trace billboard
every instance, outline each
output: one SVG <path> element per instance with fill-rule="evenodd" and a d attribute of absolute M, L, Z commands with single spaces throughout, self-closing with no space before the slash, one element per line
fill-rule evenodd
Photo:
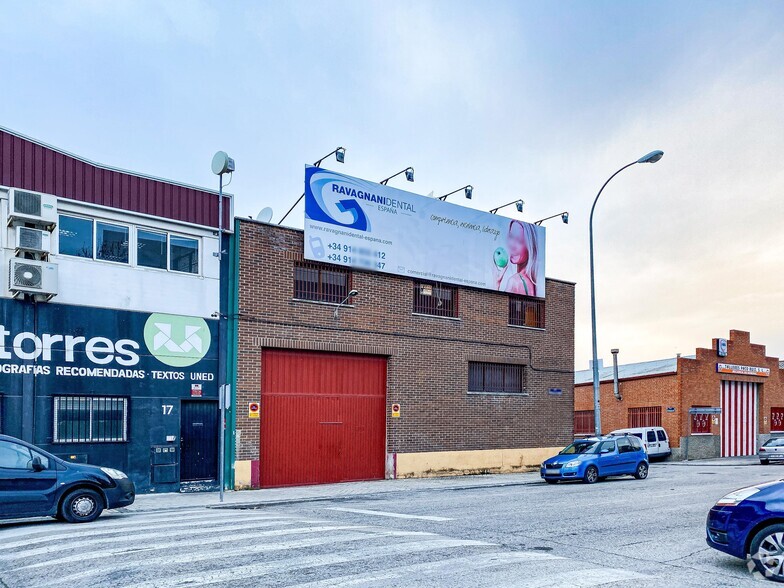
<path fill-rule="evenodd" d="M 543 227 L 412 193 L 308 165 L 305 176 L 305 259 L 372 271 L 376 271 L 420 279 L 537 297 L 545 297 L 545 231 Z"/>

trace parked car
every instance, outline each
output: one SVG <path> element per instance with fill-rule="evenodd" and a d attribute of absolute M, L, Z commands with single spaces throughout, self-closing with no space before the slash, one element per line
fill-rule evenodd
<path fill-rule="evenodd" d="M 718 550 L 741 559 L 751 558 L 757 571 L 760 575 L 775 581 L 784 582 L 784 571 L 781 564 L 784 551 L 784 481 L 774 481 L 737 490 L 721 498 L 709 511 L 706 526 L 706 538 L 708 545 Z"/>
<path fill-rule="evenodd" d="M 759 449 L 758 454 L 761 464 L 766 465 L 770 463 L 770 461 L 780 461 L 784 460 L 784 437 L 778 437 L 767 440 Z"/>
<path fill-rule="evenodd" d="M 620 435 L 633 435 L 641 440 L 646 451 L 651 459 L 658 458 L 665 458 L 671 455 L 671 450 L 668 437 L 666 431 L 661 427 L 641 427 L 639 428 L 626 428 L 613 431 L 609 434 L 613 436 Z"/>
<path fill-rule="evenodd" d="M 541 466 L 540 475 L 547 483 L 554 484 L 561 480 L 580 480 L 591 484 L 610 476 L 631 475 L 638 479 L 647 479 L 649 464 L 648 457 L 639 438 L 629 435 L 576 440 L 557 455 L 543 462 Z"/>
<path fill-rule="evenodd" d="M 0 434 L 0 519 L 50 516 L 73 523 L 89 522 L 98 518 L 104 509 L 118 508 L 132 504 L 135 498 L 135 488 L 133 482 L 122 472 L 112 468 L 68 462 L 21 440 Z"/>

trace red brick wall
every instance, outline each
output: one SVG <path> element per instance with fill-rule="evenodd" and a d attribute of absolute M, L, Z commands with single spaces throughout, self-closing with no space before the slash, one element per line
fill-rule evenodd
<path fill-rule="evenodd" d="M 728 355 L 724 359 L 717 356 L 717 339 L 713 339 L 711 349 L 697 348 L 694 359 L 682 357 L 678 359 L 677 375 L 665 375 L 635 379 L 621 380 L 620 389 L 623 400 L 617 402 L 612 393 L 612 382 L 602 382 L 600 397 L 603 433 L 627 426 L 627 411 L 630 406 L 661 406 L 663 426 L 667 431 L 672 447 L 678 447 L 680 438 L 691 434 L 691 418 L 688 410 L 694 406 L 721 407 L 720 390 L 722 380 L 757 382 L 760 386 L 758 433 L 765 434 L 770 433 L 770 409 L 774 406 L 784 406 L 784 371 L 779 369 L 779 359 L 766 356 L 765 346 L 751 343 L 749 332 L 731 330 L 728 342 Z M 743 376 L 716 373 L 717 362 L 769 368 L 771 373 L 770 377 Z M 575 410 L 589 410 L 593 408 L 593 392 L 592 383 L 575 386 Z M 711 424 L 711 434 L 721 435 L 720 425 Z M 666 406 L 676 407 L 676 413 L 666 413 Z"/>
<path fill-rule="evenodd" d="M 389 453 L 558 446 L 570 442 L 573 428 L 574 284 L 547 279 L 546 330 L 509 327 L 507 295 L 465 288 L 459 290 L 459 320 L 412 315 L 412 281 L 403 277 L 354 271 L 352 285 L 359 293 L 352 308 L 341 308 L 339 320 L 333 319 L 334 306 L 293 300 L 293 265 L 303 254 L 303 232 L 242 220 L 238 223 L 240 243 L 237 406 L 238 460 L 254 460 L 259 458 L 259 420 L 247 418 L 247 403 L 260 399 L 261 349 L 266 346 L 388 355 L 387 410 L 387 443 Z M 528 396 L 476 395 L 467 393 L 468 360 L 527 364 Z M 401 403 L 401 418 L 390 419 L 390 404 Z M 561 388 L 561 396 L 547 394 L 550 388 Z"/>

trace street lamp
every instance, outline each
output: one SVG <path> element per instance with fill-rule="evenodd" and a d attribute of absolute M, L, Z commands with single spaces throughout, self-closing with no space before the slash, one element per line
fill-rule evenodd
<path fill-rule="evenodd" d="M 560 216 L 564 224 L 568 224 L 569 220 L 569 212 L 563 212 L 539 220 L 534 223 L 535 225 L 540 226 L 544 221 Z"/>
<path fill-rule="evenodd" d="M 466 199 L 471 199 L 472 197 L 473 186 L 469 185 L 465 186 L 437 198 L 442 201 L 447 199 L 447 197 L 460 191 L 460 190 L 464 190 Z"/>
<path fill-rule="evenodd" d="M 345 159 L 345 151 L 346 151 L 344 147 L 339 147 L 337 148 L 313 163 L 315 167 L 320 167 L 323 160 L 329 157 L 334 154 L 338 163 L 344 163 Z M 287 212 L 280 220 L 278 223 L 280 226 L 285 219 L 293 210 L 302 199 L 306 195 L 303 193 L 295 202 L 292 206 Z"/>
<path fill-rule="evenodd" d="M 660 160 L 664 154 L 662 150 L 655 150 L 624 166 L 617 171 L 603 184 L 594 201 L 591 210 L 589 224 L 590 278 L 592 337 L 592 363 L 594 404 L 595 432 L 596 436 L 601 436 L 600 391 L 600 387 L 597 344 L 596 311 L 594 267 L 593 220 L 594 209 L 603 190 L 612 179 L 622 171 L 638 163 L 654 163 Z"/>
<path fill-rule="evenodd" d="M 523 210 L 524 201 L 521 199 L 516 200 L 499 206 L 489 210 L 490 213 L 495 214 L 497 213 L 499 209 L 503 208 L 508 206 L 515 205 L 518 212 L 522 212 Z"/>
<path fill-rule="evenodd" d="M 380 182 L 381 185 L 387 185 L 388 181 L 393 178 L 401 174 L 405 174 L 406 180 L 410 182 L 414 182 L 414 167 L 408 167 L 400 171 L 385 179 Z"/>

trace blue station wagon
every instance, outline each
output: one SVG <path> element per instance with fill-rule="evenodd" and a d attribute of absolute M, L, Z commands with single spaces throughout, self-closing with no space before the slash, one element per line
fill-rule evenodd
<path fill-rule="evenodd" d="M 547 483 L 554 484 L 561 480 L 580 480 L 591 484 L 611 476 L 631 475 L 638 479 L 647 479 L 649 464 L 648 455 L 637 437 L 630 435 L 622 436 L 581 439 L 572 443 L 555 456 L 542 463 L 540 475 Z"/>

